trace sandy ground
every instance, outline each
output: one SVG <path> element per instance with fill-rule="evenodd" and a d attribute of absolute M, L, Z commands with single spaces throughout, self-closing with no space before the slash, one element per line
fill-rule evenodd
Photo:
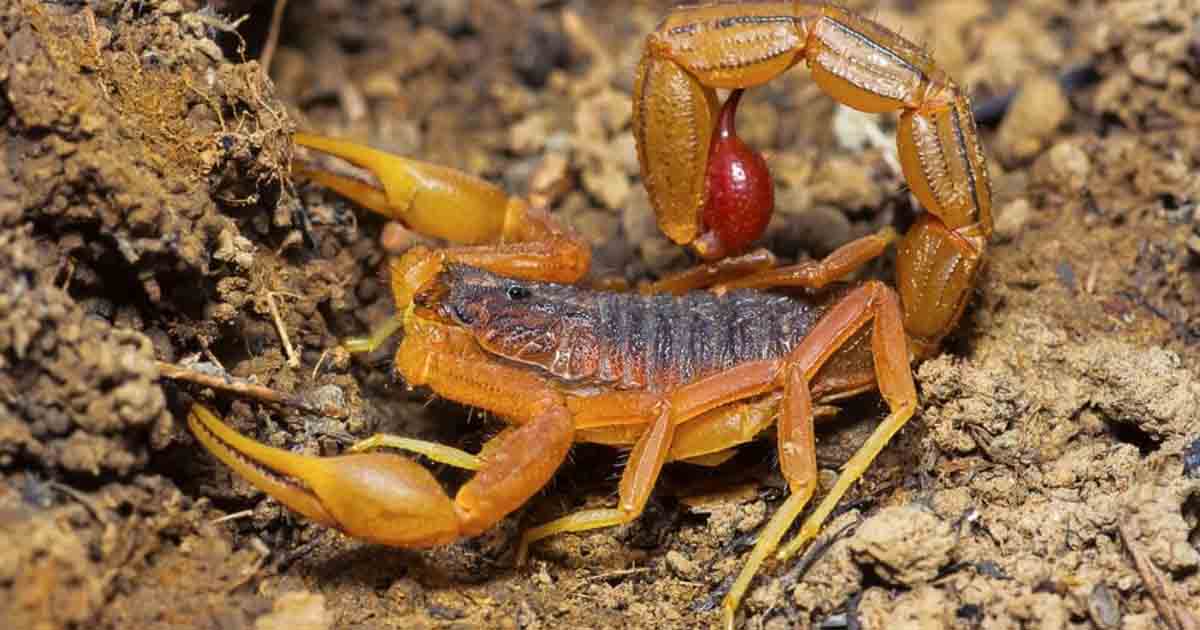
<path fill-rule="evenodd" d="M 362 360 L 322 353 L 389 316 L 380 220 L 322 190 L 289 179 L 290 131 L 311 129 L 478 173 L 520 194 L 538 193 L 594 243 L 599 272 L 640 280 L 688 265 L 687 257 L 657 234 L 639 178 L 628 121 L 634 63 L 664 6 L 628 3 L 292 0 L 267 81 L 259 62 L 272 5 L 242 2 L 206 10 L 178 0 L 80 4 L 13 0 L 0 6 L 0 624 L 11 628 L 405 628 L 706 627 L 783 487 L 768 439 L 717 470 L 670 466 L 645 517 L 629 526 L 537 544 L 530 567 L 513 569 L 512 550 L 519 530 L 577 508 L 612 502 L 619 454 L 581 446 L 548 489 L 481 539 L 424 552 L 385 549 L 356 542 L 292 516 L 202 452 L 181 421 L 190 400 L 207 400 L 240 429 L 278 446 L 327 455 L 378 429 L 476 448 L 496 425 L 394 380 L 387 349 Z M 1188 0 L 850 2 L 926 46 L 980 103 L 1017 91 L 1008 114 L 983 128 L 996 195 L 997 227 L 977 297 L 942 355 L 919 366 L 920 409 L 800 560 L 766 570 L 743 606 L 745 628 L 1195 628 L 1200 611 L 1200 206 L 1200 5 Z M 915 208 L 894 164 L 894 117 L 862 117 L 834 104 L 799 69 L 746 97 L 738 124 L 744 139 L 768 153 L 780 206 L 767 243 L 784 258 L 819 256 L 857 235 L 910 222 Z M 304 414 L 161 378 L 158 360 L 229 373 L 340 411 L 336 416 Z M 819 436 L 823 486 L 883 413 L 878 397 L 852 400 Z M 1090 78 L 1064 91 L 1053 78 L 1074 67 Z"/>

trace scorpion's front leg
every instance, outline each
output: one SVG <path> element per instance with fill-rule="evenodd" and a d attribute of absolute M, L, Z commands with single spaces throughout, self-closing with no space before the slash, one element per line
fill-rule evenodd
<path fill-rule="evenodd" d="M 991 228 L 990 193 L 985 163 L 967 96 L 935 65 L 923 49 L 876 23 L 828 3 L 748 2 L 685 7 L 675 10 L 647 40 L 635 83 L 634 128 L 644 179 L 663 231 L 675 242 L 700 246 L 713 226 L 707 224 L 704 210 L 712 194 L 706 176 L 717 115 L 715 88 L 741 89 L 765 83 L 803 60 L 811 69 L 814 80 L 835 99 L 862 112 L 901 111 L 897 142 L 905 178 L 922 205 L 938 219 L 925 236 L 911 235 L 905 245 L 930 265 L 945 264 L 963 270 L 943 285 L 921 285 L 931 294 L 945 293 L 939 303 L 958 303 L 957 298 L 969 292 L 972 274 Z M 922 281 L 936 279 L 931 268 L 913 270 Z M 734 251 L 750 240 L 724 245 Z M 948 314 L 923 313 L 933 320 Z"/>
<path fill-rule="evenodd" d="M 301 455 L 263 445 L 235 432 L 204 407 L 195 406 L 188 420 L 194 434 L 208 450 L 248 480 L 291 509 L 356 538 L 390 546 L 428 547 L 481 533 L 522 504 L 547 483 L 566 456 L 573 439 L 574 425 L 561 395 L 540 378 L 526 370 L 488 362 L 459 331 L 414 321 L 407 331 L 397 358 L 398 367 L 412 385 L 424 384 L 447 397 L 496 412 L 518 423 L 489 441 L 477 457 L 452 449 L 414 440 L 398 445 L 477 472 L 451 500 L 427 469 L 397 454 L 372 453 L 325 457 Z"/>

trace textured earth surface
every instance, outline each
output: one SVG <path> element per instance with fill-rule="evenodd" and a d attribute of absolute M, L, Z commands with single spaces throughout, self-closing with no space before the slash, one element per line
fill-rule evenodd
<path fill-rule="evenodd" d="M 392 314 L 384 261 L 414 238 L 327 192 L 290 178 L 291 131 L 312 130 L 471 171 L 521 194 L 536 194 L 593 243 L 598 272 L 638 281 L 689 265 L 688 257 L 658 234 L 641 184 L 629 124 L 633 66 L 665 3 L 294 0 L 283 8 L 278 47 L 268 44 L 273 3 L 244 0 L 200 6 L 186 0 L 75 3 L 14 0 L 0 5 L 0 621 L 13 628 L 404 628 L 707 627 L 718 622 L 718 602 L 783 493 L 770 439 L 749 447 L 720 469 L 669 466 L 644 518 L 628 526 L 539 542 L 529 567 L 512 567 L 519 531 L 579 507 L 611 505 L 621 454 L 580 446 L 549 488 L 486 536 L 430 551 L 389 550 L 345 538 L 286 512 L 202 451 L 181 422 L 191 400 L 210 403 L 240 429 L 274 445 L 315 454 L 336 454 L 354 439 L 381 429 L 476 448 L 498 424 L 393 379 L 388 349 L 355 360 L 327 351 Z M 997 229 L 974 302 L 942 354 L 917 368 L 920 408 L 801 559 L 765 570 L 742 607 L 745 628 L 1197 628 L 1200 597 L 1200 32 L 1200 5 L 1188 0 L 897 1 L 848 3 L 925 46 L 989 114 L 982 129 L 996 196 Z M 861 116 L 831 101 L 799 69 L 746 95 L 738 122 L 744 140 L 768 154 L 779 206 L 765 243 L 785 259 L 818 257 L 858 235 L 911 222 L 915 207 L 896 166 L 893 117 Z M 884 413 L 874 394 L 851 400 L 818 436 L 823 488 Z M 162 375 L 173 366 L 264 385 L 334 414 L 270 405 Z M 449 487 L 463 478 L 437 468 Z"/>

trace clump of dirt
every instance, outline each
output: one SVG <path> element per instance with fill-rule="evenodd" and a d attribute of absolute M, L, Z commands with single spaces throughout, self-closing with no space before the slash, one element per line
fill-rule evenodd
<path fill-rule="evenodd" d="M 932 580 L 953 561 L 956 541 L 947 522 L 930 513 L 912 506 L 886 508 L 864 522 L 850 540 L 849 548 L 857 564 L 873 569 L 876 574 L 890 584 L 909 587 Z"/>
<path fill-rule="evenodd" d="M 41 255 L 27 228 L 19 228 L 0 233 L 0 286 L 7 287 L 0 300 L 0 391 L 5 393 L 0 405 L 0 466 L 11 466 L 18 462 L 37 462 L 40 466 L 99 477 L 100 473 L 123 475 L 145 466 L 150 449 L 163 449 L 171 436 L 171 423 L 149 340 L 143 334 L 91 317 L 62 290 L 52 284 L 55 267 Z"/>
<path fill-rule="evenodd" d="M 12 627 L 41 629 L 93 626 L 101 618 L 124 621 L 135 627 L 197 627 L 199 621 L 216 615 L 215 603 L 196 596 L 211 590 L 217 591 L 245 577 L 246 553 L 232 553 L 229 544 L 222 541 L 204 521 L 205 513 L 164 478 L 146 475 L 130 483 L 112 483 L 84 492 L 58 482 L 48 482 L 31 472 L 6 475 L 0 484 L 0 539 L 4 542 L 0 556 L 0 616 Z M 194 548 L 218 547 L 202 561 Z M 137 597 L 137 606 L 122 606 L 127 597 Z M 139 618 L 129 614 L 130 609 L 146 613 Z M 241 614 L 236 610 L 225 615 L 237 619 Z M 163 597 L 174 588 L 175 595 Z"/>
<path fill-rule="evenodd" d="M 180 421 L 194 396 L 218 407 L 236 428 L 274 446 L 331 455 L 379 429 L 475 449 L 491 429 L 452 403 L 402 395 L 387 366 L 389 347 L 361 360 L 326 350 L 392 315 L 384 252 L 417 239 L 328 193 L 290 179 L 291 130 L 303 128 L 466 170 L 530 196 L 582 232 L 596 249 L 597 273 L 639 281 L 692 263 L 658 232 L 640 177 L 629 123 L 634 66 L 666 3 L 289 2 L 270 75 L 252 59 L 262 48 L 271 3 L 224 3 L 228 10 L 253 10 L 245 23 L 177 0 L 77 5 L 20 0 L 0 9 L 0 465 L 0 618 L 30 628 L 120 627 L 691 627 L 714 624 L 724 592 L 785 491 L 767 439 L 717 470 L 669 466 L 645 515 L 632 525 L 539 541 L 528 568 L 511 566 L 519 531 L 582 507 L 610 507 L 620 455 L 582 446 L 549 489 L 486 536 L 428 551 L 389 550 L 357 542 L 294 517 L 196 448 Z M 1007 113 L 982 129 L 996 196 L 996 231 L 975 302 L 940 356 L 919 366 L 920 408 L 807 550 L 757 579 L 739 617 L 745 628 L 822 627 L 1150 628 L 1200 598 L 1200 482 L 1184 473 L 1200 433 L 1200 179 L 1200 12 L 1187 3 L 1096 0 L 1076 3 L 968 1 L 848 3 L 920 42 L 981 106 L 1014 91 Z M 777 211 L 764 242 L 785 259 L 815 257 L 886 224 L 904 228 L 917 212 L 895 158 L 895 116 L 864 116 L 834 102 L 800 68 L 747 94 L 737 126 L 745 141 L 766 153 L 777 185 Z M 878 398 L 867 395 L 821 426 L 819 497 L 882 414 Z M 280 410 L 193 385 L 163 385 L 159 362 L 299 394 L 304 411 Z M 313 407 L 341 409 L 336 418 L 310 413 Z"/>
<path fill-rule="evenodd" d="M 101 617 L 138 627 L 199 625 L 184 618 L 211 618 L 228 600 L 221 574 L 237 576 L 264 554 L 239 552 L 201 523 L 206 515 L 169 480 L 150 471 L 174 467 L 170 448 L 184 436 L 160 381 L 157 360 L 172 360 L 224 342 L 246 301 L 235 288 L 259 290 L 270 274 L 243 229 L 260 239 L 271 232 L 290 153 L 290 122 L 255 63 L 231 63 L 213 37 L 230 29 L 219 15 L 187 12 L 178 2 L 113 3 L 84 7 L 25 1 L 5 4 L 0 11 L 0 116 L 5 134 L 0 169 L 0 406 L 0 548 L 0 617 L 14 627 L 49 628 L 89 626 Z M 209 575 L 214 601 L 180 608 L 198 593 L 196 575 Z M 265 607 L 247 606 L 229 618 L 249 620 Z M 147 583 L 152 566 L 166 573 Z M 188 593 L 163 597 L 173 587 Z M 281 223 L 291 221 L 284 203 Z"/>

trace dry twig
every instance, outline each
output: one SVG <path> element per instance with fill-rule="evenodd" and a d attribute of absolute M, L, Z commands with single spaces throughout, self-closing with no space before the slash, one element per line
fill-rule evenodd
<path fill-rule="evenodd" d="M 276 0 L 274 5 L 269 29 L 266 41 L 262 50 L 259 61 L 264 74 L 269 76 L 274 53 L 276 49 L 281 28 L 282 19 L 287 2 L 287 0 Z"/>
<path fill-rule="evenodd" d="M 155 361 L 162 377 L 188 382 L 207 387 L 266 402 L 295 408 L 307 413 L 336 418 L 344 418 L 347 413 L 343 410 L 335 408 L 320 408 L 295 395 L 286 394 L 262 385 L 223 375 L 215 375 L 160 361 Z"/>
<path fill-rule="evenodd" d="M 266 295 L 269 309 L 273 320 L 281 339 L 287 359 L 288 366 L 294 368 L 299 366 L 300 360 L 293 347 L 286 329 L 282 321 L 275 299 L 276 294 L 269 291 Z"/>
<path fill-rule="evenodd" d="M 1117 526 L 1123 544 L 1130 554 L 1148 592 L 1162 621 L 1172 630 L 1200 630 L 1200 622 L 1193 613 L 1177 603 L 1173 590 L 1150 560 L 1132 544 L 1134 537 L 1129 531 L 1127 523 L 1122 522 Z"/>

